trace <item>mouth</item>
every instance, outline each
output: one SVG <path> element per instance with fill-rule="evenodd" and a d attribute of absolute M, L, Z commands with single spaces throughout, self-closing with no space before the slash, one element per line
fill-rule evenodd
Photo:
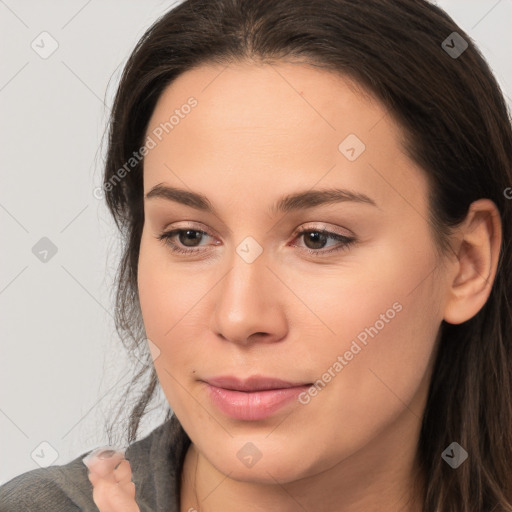
<path fill-rule="evenodd" d="M 272 415 L 285 406 L 291 405 L 292 400 L 310 387 L 312 383 L 285 381 L 281 379 L 271 377 L 253 376 L 245 379 L 229 376 L 222 376 L 204 379 L 205 389 L 213 405 L 223 413 L 231 418 L 248 421 L 262 420 Z"/>

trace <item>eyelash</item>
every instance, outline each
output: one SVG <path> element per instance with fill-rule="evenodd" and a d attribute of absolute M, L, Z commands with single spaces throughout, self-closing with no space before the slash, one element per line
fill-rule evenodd
<path fill-rule="evenodd" d="M 315 250 L 307 248 L 301 248 L 315 257 L 320 257 L 348 249 L 351 245 L 355 243 L 356 239 L 328 231 L 324 229 L 309 229 L 303 229 L 296 234 L 296 238 L 299 238 L 305 234 L 312 233 L 320 233 L 325 235 L 342 243 L 342 245 L 330 250 Z M 176 235 L 188 231 L 193 231 L 207 236 L 211 236 L 205 231 L 189 228 L 182 228 L 164 232 L 155 238 L 157 239 L 170 248 L 173 253 L 187 255 L 202 252 L 202 250 L 198 250 L 195 248 L 184 249 L 170 240 Z"/>

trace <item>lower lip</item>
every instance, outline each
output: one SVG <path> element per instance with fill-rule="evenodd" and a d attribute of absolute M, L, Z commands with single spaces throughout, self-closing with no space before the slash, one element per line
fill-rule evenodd
<path fill-rule="evenodd" d="M 206 383 L 206 389 L 212 402 L 224 413 L 229 416 L 236 419 L 253 421 L 267 418 L 276 412 L 297 397 L 302 392 L 308 389 L 309 385 L 286 388 L 247 392 L 238 391 L 221 388 Z"/>

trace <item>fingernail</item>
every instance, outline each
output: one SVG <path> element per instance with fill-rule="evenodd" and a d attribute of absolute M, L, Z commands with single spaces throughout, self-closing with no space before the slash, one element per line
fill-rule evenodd
<path fill-rule="evenodd" d="M 99 459 L 106 459 L 112 457 L 116 452 L 116 451 L 111 449 L 109 450 L 105 450 L 99 453 L 98 456 Z"/>
<path fill-rule="evenodd" d="M 88 455 L 82 458 L 82 462 L 89 468 L 89 461 L 94 458 L 105 459 L 109 458 L 118 453 L 124 456 L 126 448 L 116 447 L 103 446 L 91 451 Z"/>

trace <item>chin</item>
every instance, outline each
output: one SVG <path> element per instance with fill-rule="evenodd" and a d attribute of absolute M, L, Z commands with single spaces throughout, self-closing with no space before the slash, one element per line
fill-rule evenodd
<path fill-rule="evenodd" d="M 288 445 L 284 452 L 282 443 L 278 441 L 277 445 L 265 441 L 257 442 L 260 447 L 259 454 L 250 443 L 244 439 L 242 442 L 234 440 L 227 446 L 219 447 L 218 451 L 206 454 L 211 464 L 223 474 L 234 480 L 242 482 L 274 485 L 278 482 L 284 484 L 314 475 L 322 470 L 320 460 L 308 460 L 305 456 L 304 449 Z M 240 446 L 245 447 L 246 453 L 251 455 L 244 455 L 244 448 L 240 449 Z M 227 457 L 226 453 L 234 454 Z"/>

